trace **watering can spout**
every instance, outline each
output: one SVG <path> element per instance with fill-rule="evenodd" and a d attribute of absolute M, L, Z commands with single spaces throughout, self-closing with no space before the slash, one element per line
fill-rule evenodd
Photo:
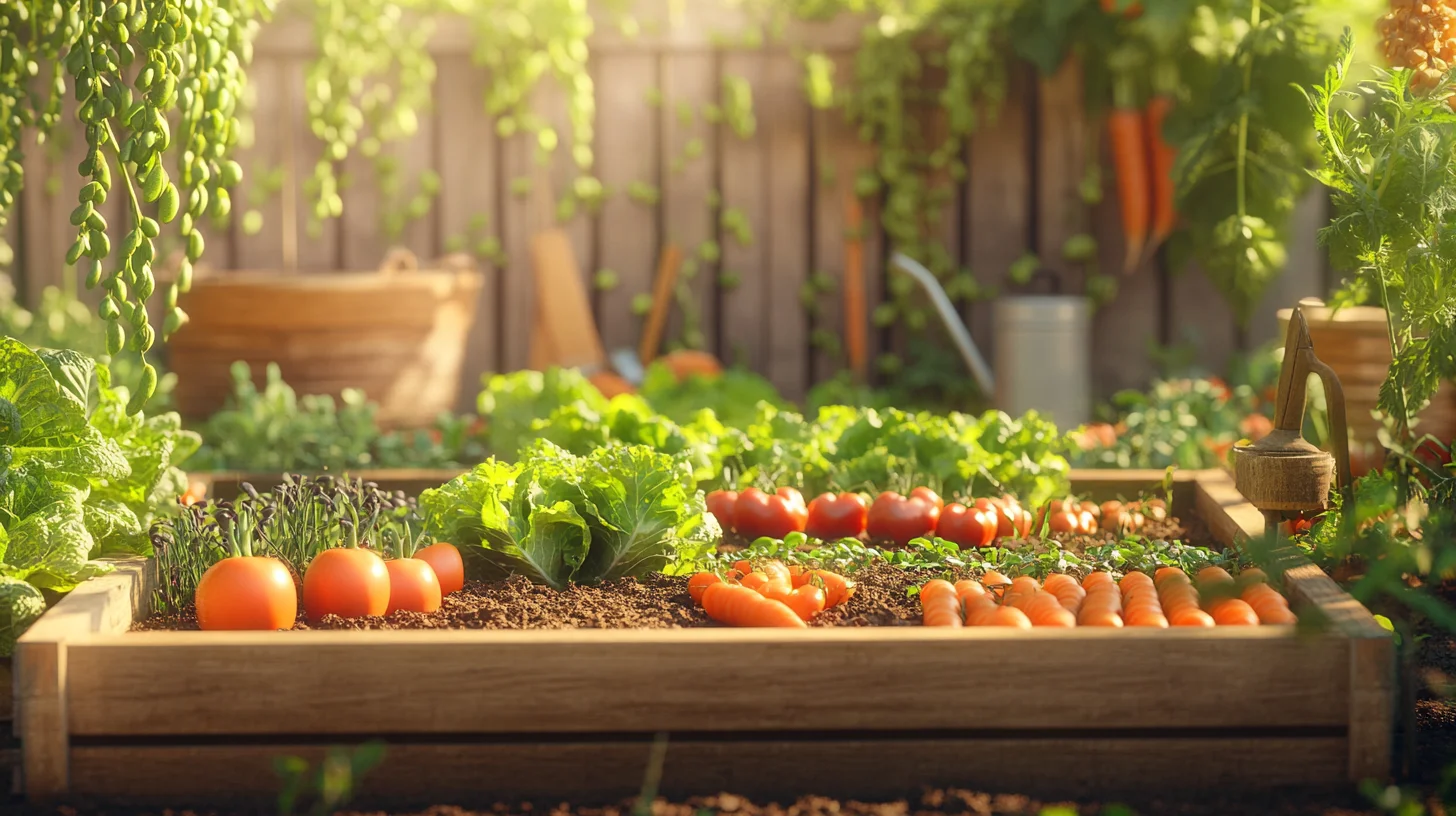
<path fill-rule="evenodd" d="M 992 371 L 971 336 L 964 322 L 934 274 L 923 265 L 901 252 L 896 252 L 892 255 L 891 262 L 912 277 L 924 288 L 955 343 L 960 354 L 983 393 L 990 396 L 995 394 L 995 385 Z"/>

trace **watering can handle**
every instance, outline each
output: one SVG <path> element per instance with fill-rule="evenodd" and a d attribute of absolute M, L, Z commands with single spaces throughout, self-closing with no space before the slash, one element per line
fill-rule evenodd
<path fill-rule="evenodd" d="M 1330 427 L 1329 431 L 1337 468 L 1336 476 L 1341 490 L 1348 497 L 1352 484 L 1352 473 L 1350 461 L 1348 428 L 1346 418 L 1346 408 L 1342 385 L 1333 369 L 1315 356 L 1311 350 L 1305 352 L 1308 356 L 1308 364 L 1312 373 L 1318 375 L 1324 388 L 1330 420 Z"/>
<path fill-rule="evenodd" d="M 916 280 L 926 291 L 981 390 L 987 395 L 996 394 L 993 374 L 974 342 L 964 322 L 935 276 L 924 266 L 901 252 L 895 252 L 890 261 Z"/>

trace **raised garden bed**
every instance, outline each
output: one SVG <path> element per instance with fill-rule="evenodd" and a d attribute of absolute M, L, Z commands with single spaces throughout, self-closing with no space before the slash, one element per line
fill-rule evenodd
<path fill-rule="evenodd" d="M 1332 625 L 1316 635 L 1279 627 L 1148 630 L 939 630 L 916 626 L 820 627 L 797 631 L 706 628 L 219 633 L 126 631 L 149 613 L 151 571 L 140 561 L 84 586 L 54 608 L 20 641 L 16 670 L 26 789 L 31 798 L 90 798 L 174 804 L 224 800 L 271 802 L 279 789 L 273 759 L 286 754 L 318 760 L 327 746 L 379 737 L 389 742 L 384 764 L 362 782 L 361 794 L 378 799 L 611 801 L 639 791 L 655 735 L 670 735 L 661 788 L 667 796 L 729 790 L 756 797 L 792 796 L 815 789 L 844 798 L 897 796 L 925 785 L 1010 788 L 1044 796 L 1111 795 L 1129 791 L 1324 786 L 1388 775 L 1393 697 L 1393 643 L 1368 612 L 1298 554 L 1288 553 L 1287 592 L 1305 618 L 1317 607 Z M 1202 519 L 1216 540 L 1229 545 L 1262 529 L 1263 519 L 1222 472 L 1180 473 L 1174 486 L 1173 512 Z M 1161 481 L 1161 472 L 1074 474 L 1074 489 L 1095 496 L 1135 493 Z"/>

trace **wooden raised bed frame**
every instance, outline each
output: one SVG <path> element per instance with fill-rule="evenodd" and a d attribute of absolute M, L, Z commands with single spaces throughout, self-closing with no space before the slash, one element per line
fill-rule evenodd
<path fill-rule="evenodd" d="M 381 736 L 389 742 L 383 765 L 363 780 L 360 794 L 377 801 L 608 800 L 637 794 L 656 733 L 670 733 L 661 786 L 664 795 L 731 791 L 764 798 L 816 791 L 843 797 L 904 796 L 927 784 L 1017 790 L 1046 796 L 1336 785 L 1389 774 L 1393 704 L 1393 641 L 1370 614 L 1313 565 L 1292 553 L 1287 587 L 1298 608 L 1319 607 L 1333 624 L 1319 635 L 1282 627 L 1134 631 L 875 628 L 793 631 L 698 629 L 655 631 L 470 631 L 223 633 L 125 631 L 147 609 L 153 578 L 147 562 L 134 562 L 75 591 L 23 637 L 17 652 L 18 711 L 26 788 L 31 799 L 86 798 L 167 804 L 274 800 L 278 787 L 272 762 L 283 754 L 318 759 L 327 747 Z M 1174 512 L 1197 513 L 1225 543 L 1262 530 L 1262 519 L 1222 471 L 1177 475 Z M 1079 492 L 1132 495 L 1161 480 L 1161 472 L 1074 474 Z"/>

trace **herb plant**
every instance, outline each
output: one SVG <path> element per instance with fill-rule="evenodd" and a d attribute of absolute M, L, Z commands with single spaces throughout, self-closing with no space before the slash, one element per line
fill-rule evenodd
<path fill-rule="evenodd" d="M 1379 408 L 1395 421 L 1397 433 L 1408 438 L 1414 435 L 1415 417 L 1442 381 L 1456 378 L 1456 256 L 1456 116 L 1447 103 L 1456 87 L 1449 73 L 1419 93 L 1411 88 L 1415 73 L 1409 69 L 1395 70 L 1347 88 L 1353 56 L 1353 37 L 1347 29 L 1336 60 L 1320 83 L 1306 93 L 1326 163 L 1316 177 L 1332 190 L 1333 221 L 1320 233 L 1335 266 L 1353 273 L 1342 294 L 1345 301 L 1367 296 L 1386 309 L 1393 362 L 1380 392 Z M 1349 103 L 1363 102 L 1363 111 L 1350 110 Z"/>
<path fill-rule="evenodd" d="M 338 472 L 371 468 L 452 468 L 482 459 L 485 450 L 476 437 L 474 417 L 443 416 L 431 431 L 385 432 L 377 425 L 375 405 L 356 389 L 344 390 L 338 403 L 328 395 L 299 395 L 284 382 L 276 364 L 269 364 L 263 389 L 255 387 L 248 364 L 239 362 L 232 367 L 234 390 L 228 406 L 208 419 L 202 431 L 206 442 L 194 465 L 199 470 Z"/>

